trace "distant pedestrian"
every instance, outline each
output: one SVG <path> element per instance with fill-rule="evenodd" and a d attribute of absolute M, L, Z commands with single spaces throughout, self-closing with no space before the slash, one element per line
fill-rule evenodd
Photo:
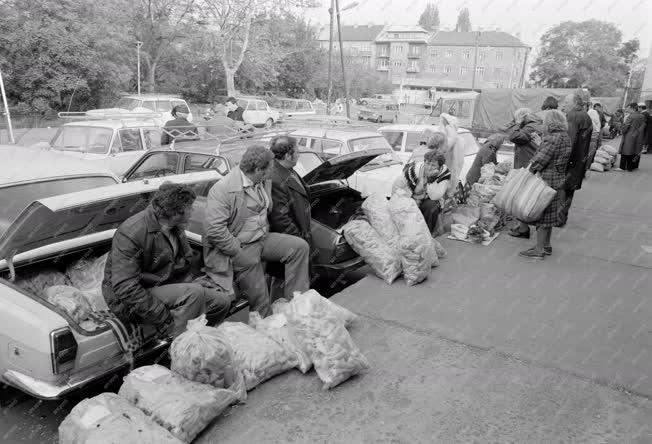
<path fill-rule="evenodd" d="M 640 156 L 642 150 L 643 140 L 645 129 L 645 118 L 638 110 L 638 105 L 635 103 L 630 103 L 628 106 L 629 115 L 623 126 L 622 132 L 623 136 L 621 141 L 620 150 L 621 158 L 620 165 L 620 169 L 630 171 L 637 169 Z"/>
<path fill-rule="evenodd" d="M 585 105 L 588 101 L 588 98 L 582 90 L 575 93 L 567 95 L 563 103 L 562 110 L 566 113 L 566 117 L 568 126 L 568 133 L 571 145 L 571 153 L 566 172 L 565 195 L 565 200 L 562 212 L 562 226 L 566 223 L 570 207 L 576 190 L 580 190 L 586 171 L 586 163 L 588 159 L 593 123 L 586 111 Z"/>
<path fill-rule="evenodd" d="M 174 119 L 165 123 L 161 136 L 161 145 L 167 145 L 172 143 L 172 141 L 178 142 L 181 141 L 198 140 L 199 136 L 197 127 L 191 124 L 188 120 L 190 111 L 186 105 L 178 105 L 173 108 L 171 113 Z"/>
<path fill-rule="evenodd" d="M 647 108 L 644 114 L 646 118 L 646 126 L 644 142 L 643 153 L 649 153 L 652 149 L 652 100 L 646 101 Z"/>
<path fill-rule="evenodd" d="M 587 113 L 590 118 L 592 122 L 592 130 L 589 149 L 589 155 L 586 164 L 585 168 L 588 170 L 590 166 L 593 162 L 595 155 L 599 146 L 599 139 L 601 128 L 601 121 L 599 112 L 593 107 L 589 105 Z"/>

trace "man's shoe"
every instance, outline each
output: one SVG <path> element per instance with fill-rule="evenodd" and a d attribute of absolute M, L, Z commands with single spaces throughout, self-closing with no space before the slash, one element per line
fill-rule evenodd
<path fill-rule="evenodd" d="M 534 259 L 543 260 L 545 256 L 545 253 L 540 253 L 536 252 L 534 248 L 533 248 L 526 250 L 519 253 L 519 256 Z"/>
<path fill-rule="evenodd" d="M 510 229 L 508 234 L 513 237 L 529 239 L 530 237 L 530 230 L 526 231 L 520 231 L 518 227 Z"/>
<path fill-rule="evenodd" d="M 550 256 L 552 253 L 552 247 L 544 247 L 544 255 L 546 255 Z"/>

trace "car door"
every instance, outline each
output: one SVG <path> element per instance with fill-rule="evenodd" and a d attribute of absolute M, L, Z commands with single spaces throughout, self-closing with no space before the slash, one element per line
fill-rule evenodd
<path fill-rule="evenodd" d="M 124 174 L 135 161 L 145 153 L 141 131 L 140 128 L 123 128 L 118 131 L 112 145 L 109 157 L 109 168 L 117 174 L 120 175 Z"/>
<path fill-rule="evenodd" d="M 253 125 L 257 124 L 256 121 L 257 116 L 256 114 L 255 105 L 252 101 L 245 99 L 238 99 L 238 105 L 243 108 L 243 119 L 245 123 Z"/>
<path fill-rule="evenodd" d="M 217 155 L 197 154 L 186 154 L 183 159 L 180 173 L 182 174 L 213 169 L 217 171 L 224 177 L 229 171 L 229 167 L 227 159 L 225 157 Z"/>
<path fill-rule="evenodd" d="M 167 152 L 163 151 L 146 154 L 143 158 L 126 173 L 123 182 L 128 182 L 157 177 L 168 176 L 178 174 L 180 168 L 179 164 L 180 154 L 176 152 Z"/>

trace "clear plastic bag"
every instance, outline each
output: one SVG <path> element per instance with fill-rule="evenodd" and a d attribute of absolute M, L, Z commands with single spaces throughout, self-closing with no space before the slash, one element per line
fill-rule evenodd
<path fill-rule="evenodd" d="M 284 314 L 288 318 L 293 315 L 299 316 L 330 317 L 334 317 L 342 321 L 345 327 L 350 327 L 358 318 L 356 314 L 322 296 L 315 289 L 311 289 L 305 292 L 295 292 L 292 300 L 288 302 L 284 299 L 279 300 L 272 304 L 272 309 L 274 314 Z"/>
<path fill-rule="evenodd" d="M 297 367 L 302 373 L 306 373 L 312 366 L 312 362 L 308 354 L 304 351 L 293 330 L 288 324 L 288 321 L 285 315 L 281 313 L 271 315 L 262 319 L 258 312 L 251 312 L 249 318 L 249 325 L 268 336 L 285 348 L 285 350 L 296 357 L 298 362 Z"/>
<path fill-rule="evenodd" d="M 69 266 L 66 273 L 74 287 L 84 291 L 101 289 L 102 282 L 104 275 L 105 264 L 109 253 L 103 255 L 95 258 L 82 258 Z"/>
<path fill-rule="evenodd" d="M 493 177 L 495 173 L 496 167 L 496 165 L 490 162 L 486 164 L 481 167 L 481 175 L 479 179 L 479 183 L 485 183 L 485 182 Z"/>
<path fill-rule="evenodd" d="M 224 322 L 216 328 L 225 336 L 234 353 L 236 364 L 241 370 L 244 376 L 247 392 L 263 382 L 277 375 L 285 372 L 297 366 L 297 358 L 275 341 L 259 331 L 245 324 L 238 322 Z"/>
<path fill-rule="evenodd" d="M 171 369 L 188 380 L 211 385 L 218 388 L 226 388 L 237 394 L 239 400 L 243 401 L 247 398 L 243 375 L 235 362 L 235 357 L 226 337 L 215 328 L 207 326 L 207 320 L 205 314 L 199 317 L 188 321 L 186 331 L 175 338 L 170 347 Z"/>
<path fill-rule="evenodd" d="M 180 440 L 189 443 L 212 421 L 228 407 L 238 401 L 238 397 L 236 393 L 230 390 L 216 388 L 209 385 L 190 381 L 166 368 L 159 365 L 152 365 L 138 368 L 132 371 L 124 378 L 124 382 L 119 391 L 119 395 L 123 397 L 143 411 L 157 423 L 169 431 Z"/>
<path fill-rule="evenodd" d="M 345 238 L 354 251 L 360 255 L 371 268 L 377 276 L 384 280 L 386 283 L 391 284 L 401 274 L 401 264 L 400 257 L 397 253 L 367 221 L 358 219 L 350 221 L 341 228 Z"/>
<path fill-rule="evenodd" d="M 143 412 L 123 398 L 113 393 L 103 393 L 92 398 L 83 400 L 75 406 L 61 423 L 59 427 L 59 444 L 96 444 L 119 443 L 158 444 L 181 444 L 182 442 L 165 429 L 157 424 Z"/>
<path fill-rule="evenodd" d="M 56 285 L 47 288 L 45 291 L 45 297 L 48 302 L 62 309 L 78 324 L 87 319 L 88 319 L 93 309 L 86 298 L 81 291 L 74 287 L 63 285 Z"/>
<path fill-rule="evenodd" d="M 432 243 L 437 255 L 438 259 L 444 258 L 447 256 L 447 252 L 445 249 L 437 239 L 433 238 L 432 239 Z"/>
<path fill-rule="evenodd" d="M 71 284 L 69 279 L 65 274 L 53 269 L 46 269 L 34 274 L 26 276 L 16 282 L 17 286 L 29 292 L 42 298 L 46 298 L 45 292 L 48 287 L 57 286 L 70 286 Z"/>
<path fill-rule="evenodd" d="M 391 213 L 388 200 L 383 194 L 373 193 L 364 200 L 361 207 L 370 224 L 380 235 L 383 240 L 394 250 L 398 252 L 399 244 L 399 233 L 392 219 Z"/>
<path fill-rule="evenodd" d="M 323 389 L 329 389 L 334 387 L 369 368 L 369 362 L 354 343 L 342 322 L 334 317 L 317 317 L 292 314 L 288 319 L 297 337 L 313 362 L 316 372 L 323 383 Z"/>

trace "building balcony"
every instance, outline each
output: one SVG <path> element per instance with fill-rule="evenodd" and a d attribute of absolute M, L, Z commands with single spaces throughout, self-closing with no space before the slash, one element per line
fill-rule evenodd
<path fill-rule="evenodd" d="M 377 57 L 385 58 L 389 58 L 390 56 L 390 54 L 388 53 L 381 53 L 377 54 Z"/>
<path fill-rule="evenodd" d="M 389 71 L 389 66 L 377 66 L 377 71 Z"/>

